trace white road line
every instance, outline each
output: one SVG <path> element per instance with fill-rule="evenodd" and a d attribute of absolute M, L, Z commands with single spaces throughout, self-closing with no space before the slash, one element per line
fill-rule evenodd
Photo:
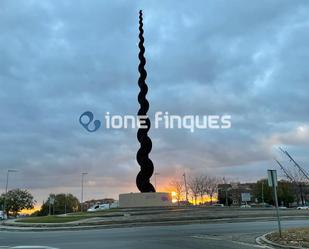
<path fill-rule="evenodd" d="M 0 246 L 0 249 L 2 248 L 15 249 L 60 249 L 58 248 L 51 247 L 45 246 L 17 246 L 13 247 L 5 246 Z"/>
<path fill-rule="evenodd" d="M 258 248 L 272 248 L 265 245 L 258 245 L 244 242 L 238 241 L 232 241 L 230 242 L 242 245 L 245 245 Z"/>

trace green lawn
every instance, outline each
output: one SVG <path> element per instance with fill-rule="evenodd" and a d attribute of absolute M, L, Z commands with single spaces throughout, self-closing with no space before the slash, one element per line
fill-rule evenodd
<path fill-rule="evenodd" d="M 69 222 L 76 221 L 87 218 L 88 217 L 83 216 L 79 215 L 81 216 L 50 216 L 34 217 L 30 217 L 18 219 L 17 218 L 16 222 L 31 223 L 64 223 Z"/>
<path fill-rule="evenodd" d="M 115 208 L 115 209 L 104 210 L 95 212 L 80 212 L 67 214 L 67 216 L 56 216 L 58 215 L 42 216 L 30 217 L 17 219 L 16 222 L 31 223 L 63 223 L 67 222 L 76 221 L 88 218 L 104 216 L 110 213 L 114 213 L 120 210 Z"/>
<path fill-rule="evenodd" d="M 56 215 L 46 216 L 30 217 L 17 219 L 16 222 L 27 223 L 64 223 L 69 222 L 76 221 L 88 218 L 105 216 L 105 215 L 119 211 L 119 209 L 110 209 L 108 210 L 103 210 L 95 212 L 79 212 L 67 214 L 67 216 L 58 216 Z"/>
<path fill-rule="evenodd" d="M 69 216 L 73 215 L 74 216 L 80 216 L 93 217 L 97 217 L 104 216 L 106 214 L 117 212 L 121 211 L 117 208 L 113 208 L 113 209 L 102 210 L 94 212 L 78 212 L 66 214 Z"/>

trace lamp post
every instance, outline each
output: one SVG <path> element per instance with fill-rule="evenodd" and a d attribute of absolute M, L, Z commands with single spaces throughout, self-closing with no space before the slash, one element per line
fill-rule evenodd
<path fill-rule="evenodd" d="M 64 205 L 64 213 L 66 216 L 67 212 L 67 195 L 66 192 L 64 198 L 65 198 L 64 202 L 65 200 Z"/>
<path fill-rule="evenodd" d="M 229 206 L 229 202 L 228 199 L 229 199 L 228 196 L 228 192 L 232 189 L 230 187 L 226 187 L 225 190 L 225 206 L 228 207 Z"/>
<path fill-rule="evenodd" d="M 262 204 L 264 208 L 264 183 L 262 180 Z"/>
<path fill-rule="evenodd" d="M 6 213 L 6 201 L 8 189 L 9 179 L 9 173 L 16 172 L 18 172 L 18 170 L 12 169 L 8 169 L 7 171 L 6 182 L 5 195 L 3 207 L 3 212 Z M 7 214 L 6 214 L 7 216 L 9 215 Z"/>
<path fill-rule="evenodd" d="M 184 173 L 183 175 L 185 188 L 185 192 L 186 204 L 188 204 L 188 192 L 187 187 L 186 174 Z"/>
<path fill-rule="evenodd" d="M 87 172 L 82 172 L 81 175 L 81 212 L 83 212 L 83 196 L 84 182 L 84 176 L 88 174 Z"/>

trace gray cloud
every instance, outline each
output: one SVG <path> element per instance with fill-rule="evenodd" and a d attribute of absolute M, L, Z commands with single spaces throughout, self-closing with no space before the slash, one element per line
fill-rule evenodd
<path fill-rule="evenodd" d="M 162 184 L 186 170 L 191 174 L 202 172 L 215 175 L 223 175 L 240 180 L 253 180 L 265 175 L 266 168 L 274 166 L 272 160 L 274 148 L 280 144 L 291 150 L 304 166 L 308 165 L 308 143 L 303 142 L 308 133 L 298 134 L 300 127 L 308 127 L 308 48 L 309 5 L 307 1 L 264 1 L 250 2 L 236 1 L 197 1 L 193 4 L 173 1 L 55 1 L 2 1 L 0 5 L 0 107 L 2 118 L 0 133 L 1 145 L 0 168 L 2 172 L 0 179 L 3 187 L 6 168 L 16 168 L 21 171 L 12 176 L 12 186 L 31 188 L 39 201 L 45 198 L 50 191 L 71 191 L 79 195 L 80 171 L 87 171 L 87 197 L 98 197 L 104 194 L 116 197 L 119 192 L 136 190 L 134 183 L 138 168 L 135 157 L 138 146 L 136 139 L 136 130 L 100 130 L 92 134 L 86 132 L 78 123 L 79 114 L 90 109 L 100 120 L 107 111 L 117 114 L 135 114 L 138 108 L 137 61 L 137 13 L 140 8 L 144 9 L 146 46 L 150 109 L 150 116 L 156 111 L 168 111 L 172 114 L 192 114 L 201 115 L 226 113 L 232 115 L 232 129 L 226 131 L 208 130 L 194 133 L 184 130 L 153 129 L 150 134 L 153 140 L 153 150 L 151 154 Z"/>

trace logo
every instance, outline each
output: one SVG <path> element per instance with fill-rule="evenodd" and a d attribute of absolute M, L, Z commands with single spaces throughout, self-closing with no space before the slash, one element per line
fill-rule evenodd
<path fill-rule="evenodd" d="M 186 115 L 182 116 L 178 115 L 171 115 L 167 112 L 157 111 L 154 116 L 154 128 L 157 129 L 161 128 L 168 129 L 186 129 L 191 131 L 189 132 L 193 132 L 198 129 L 227 129 L 231 128 L 231 115 Z M 103 119 L 104 127 L 106 129 L 131 129 L 140 128 L 145 129 L 147 128 L 146 121 L 149 117 L 148 116 L 122 115 L 111 115 L 110 112 L 106 112 Z M 89 132 L 94 132 L 98 130 L 101 126 L 101 121 L 97 119 L 94 120 L 94 116 L 91 111 L 87 111 L 82 113 L 79 119 L 80 124 Z"/>

